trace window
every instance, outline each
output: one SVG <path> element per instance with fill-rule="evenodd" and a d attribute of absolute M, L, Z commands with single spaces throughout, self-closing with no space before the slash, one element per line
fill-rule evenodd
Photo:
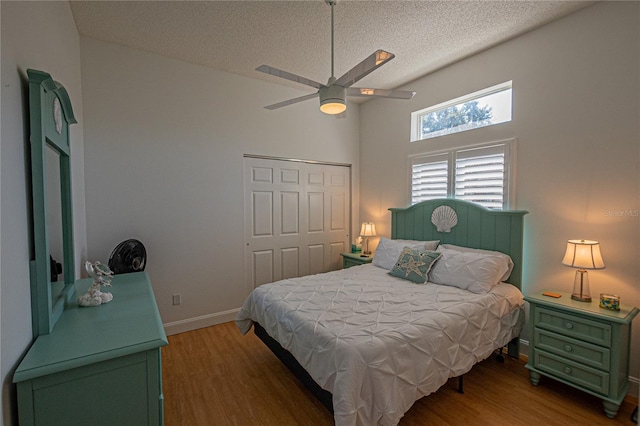
<path fill-rule="evenodd" d="M 507 140 L 479 146 L 469 147 L 410 157 L 411 197 L 411 205 L 425 200 L 437 198 L 455 198 L 477 203 L 491 209 L 505 209 L 509 207 L 512 196 L 512 189 L 513 165 L 515 161 L 515 140 Z"/>
<path fill-rule="evenodd" d="M 411 142 L 440 136 L 511 121 L 512 101 L 512 80 L 504 83 L 469 94 L 422 110 L 416 111 L 411 114 Z"/>

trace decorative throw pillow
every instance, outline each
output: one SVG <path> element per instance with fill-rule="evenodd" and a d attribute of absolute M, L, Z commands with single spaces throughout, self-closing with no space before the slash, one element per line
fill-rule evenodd
<path fill-rule="evenodd" d="M 389 273 L 390 275 L 409 280 L 416 283 L 423 284 L 427 281 L 427 276 L 432 266 L 442 254 L 435 251 L 415 249 L 410 247 L 405 247 L 402 251 L 395 265 Z"/>
<path fill-rule="evenodd" d="M 387 270 L 391 270 L 394 266 L 398 259 L 398 258 L 404 247 L 409 247 L 424 250 L 435 250 L 438 246 L 440 240 L 429 241 L 407 240 L 393 240 L 382 236 L 374 254 L 372 263 L 376 266 L 381 267 Z"/>

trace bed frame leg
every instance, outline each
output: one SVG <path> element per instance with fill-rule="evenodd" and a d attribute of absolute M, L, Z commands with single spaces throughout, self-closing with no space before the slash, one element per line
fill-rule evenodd
<path fill-rule="evenodd" d="M 458 377 L 458 388 L 457 392 L 461 394 L 464 394 L 463 383 L 463 375 L 462 375 Z"/>
<path fill-rule="evenodd" d="M 508 343 L 507 350 L 509 356 L 513 358 L 518 359 L 519 357 L 519 337 L 515 337 Z"/>
<path fill-rule="evenodd" d="M 495 355 L 495 360 L 500 363 L 504 363 L 505 359 L 503 352 L 504 347 L 500 347 L 498 352 L 496 356 Z"/>

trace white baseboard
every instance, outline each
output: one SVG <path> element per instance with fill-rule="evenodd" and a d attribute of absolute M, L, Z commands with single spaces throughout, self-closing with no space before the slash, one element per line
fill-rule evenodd
<path fill-rule="evenodd" d="M 519 354 L 521 358 L 523 357 L 527 359 L 528 359 L 529 351 L 529 340 L 519 339 Z"/>
<path fill-rule="evenodd" d="M 239 312 L 240 308 L 225 311 L 182 320 L 167 323 L 163 324 L 166 334 L 171 335 L 181 333 L 227 322 L 234 321 L 238 312 Z"/>

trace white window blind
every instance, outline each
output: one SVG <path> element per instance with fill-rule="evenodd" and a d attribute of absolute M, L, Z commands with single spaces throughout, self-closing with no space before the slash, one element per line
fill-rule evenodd
<path fill-rule="evenodd" d="M 411 204 L 415 204 L 422 201 L 438 198 L 446 198 L 448 194 L 448 186 L 449 176 L 448 178 L 449 164 L 448 155 L 436 155 L 427 157 L 419 158 L 417 162 L 412 164 Z"/>
<path fill-rule="evenodd" d="M 456 152 L 455 167 L 455 198 L 477 203 L 491 209 L 502 209 L 504 200 L 505 174 L 505 162 L 504 145 L 460 151 Z"/>
<path fill-rule="evenodd" d="M 415 156 L 410 158 L 411 190 L 411 203 L 415 204 L 425 200 L 437 198 L 456 198 L 476 203 L 491 209 L 503 209 L 509 205 L 511 172 L 512 163 L 514 159 L 512 141 L 507 141 L 477 147 L 457 149 L 428 155 Z"/>

